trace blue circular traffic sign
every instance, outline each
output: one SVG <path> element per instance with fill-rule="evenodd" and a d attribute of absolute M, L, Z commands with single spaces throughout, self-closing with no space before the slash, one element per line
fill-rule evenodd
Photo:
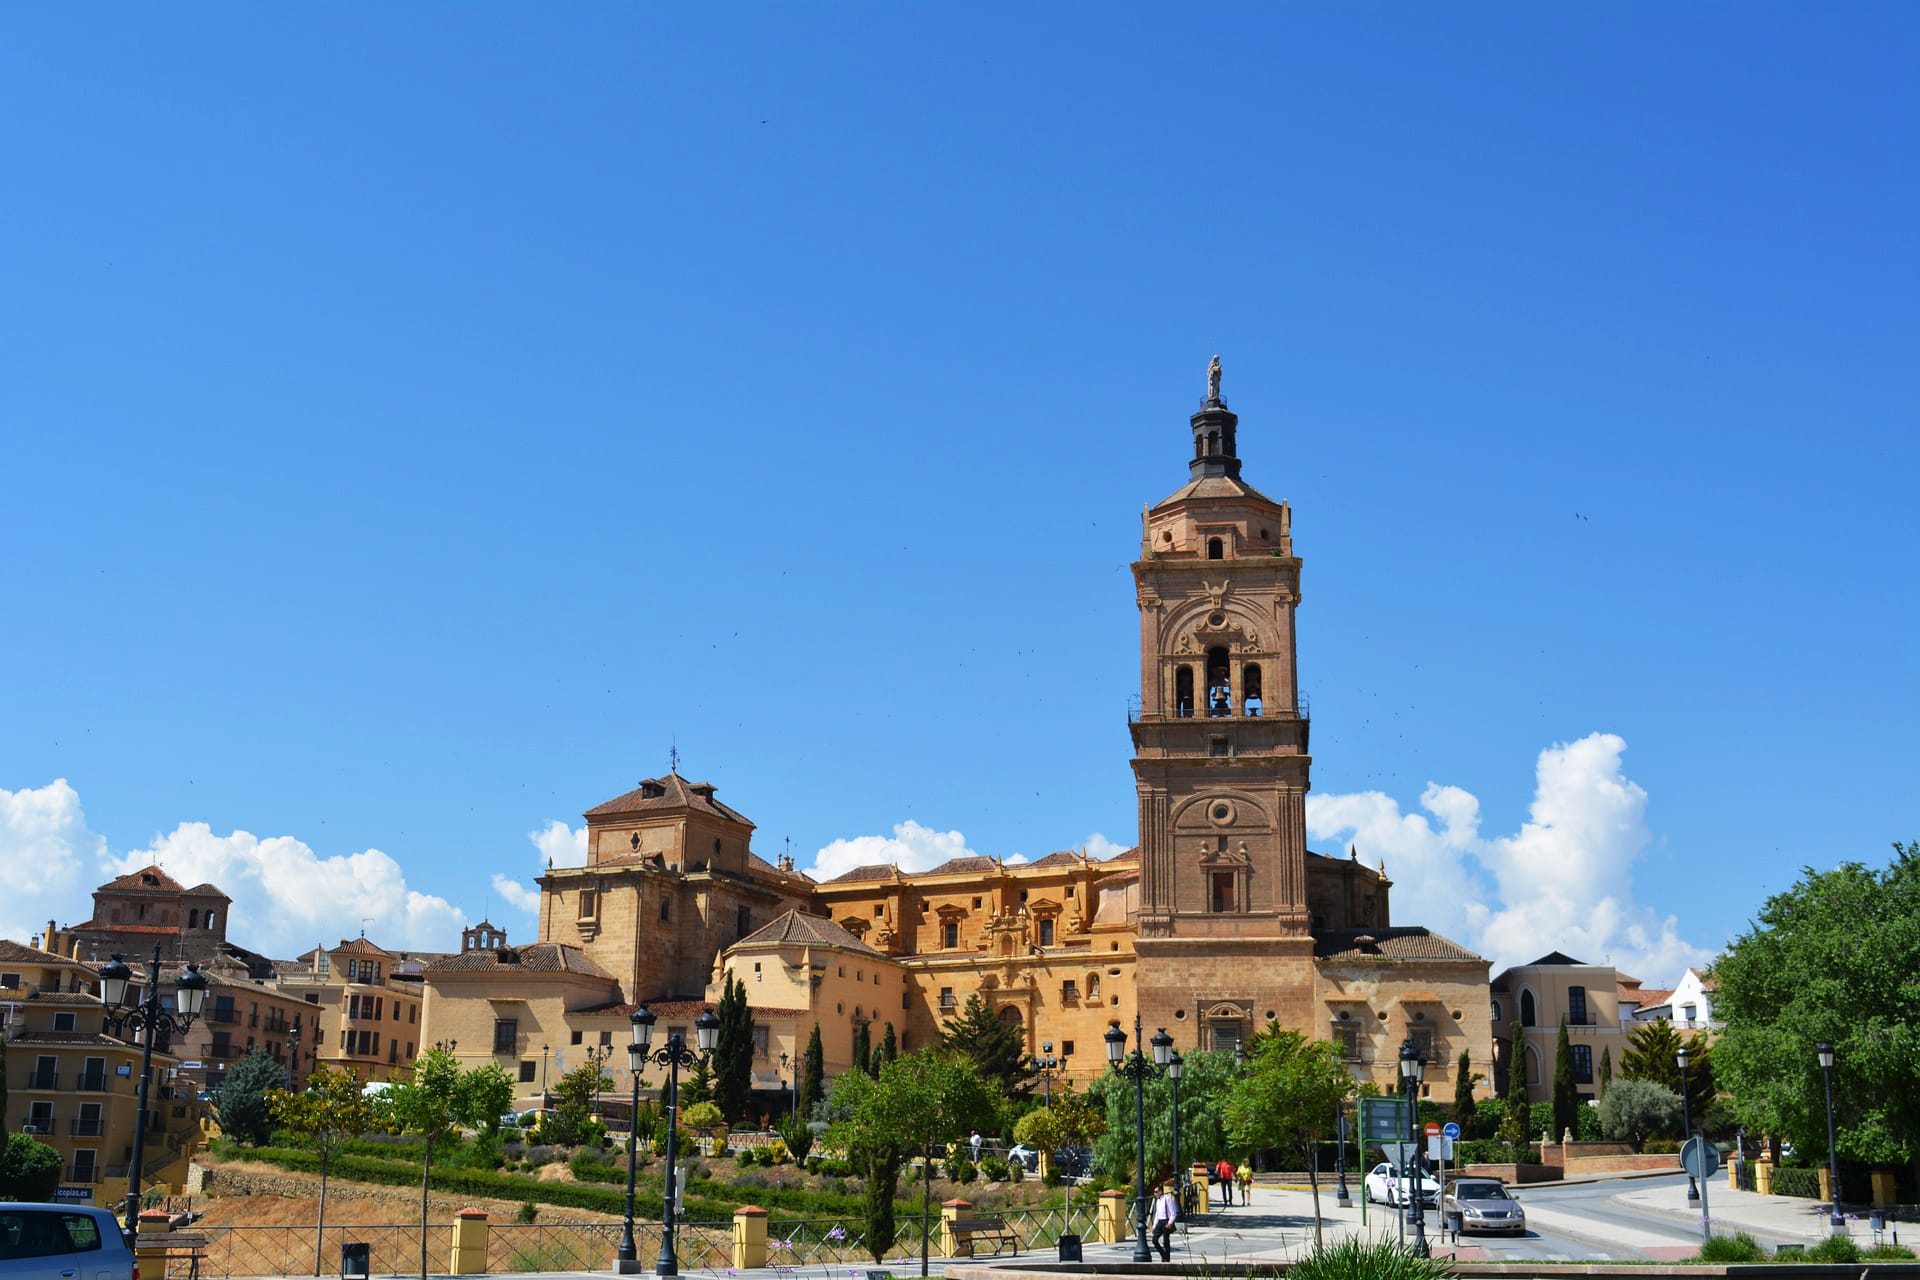
<path fill-rule="evenodd" d="M 1446 1138 L 1458 1140 L 1461 1134 L 1461 1128 L 1456 1122 L 1450 1122 L 1443 1126 L 1442 1132 Z"/>

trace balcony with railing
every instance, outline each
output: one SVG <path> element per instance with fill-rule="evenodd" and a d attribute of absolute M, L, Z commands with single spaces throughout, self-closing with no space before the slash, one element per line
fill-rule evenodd
<path fill-rule="evenodd" d="M 99 1116 L 72 1118 L 68 1125 L 69 1136 L 82 1137 L 98 1137 L 104 1133 L 104 1119 Z"/>
<path fill-rule="evenodd" d="M 36 1068 L 27 1075 L 22 1087 L 34 1090 L 54 1090 L 58 1088 L 58 1073 L 53 1070 L 44 1070 Z"/>
<path fill-rule="evenodd" d="M 232 1008 L 215 1008 L 205 1014 L 204 1020 L 210 1024 L 221 1025 L 238 1025 L 240 1018 L 239 1012 Z"/>

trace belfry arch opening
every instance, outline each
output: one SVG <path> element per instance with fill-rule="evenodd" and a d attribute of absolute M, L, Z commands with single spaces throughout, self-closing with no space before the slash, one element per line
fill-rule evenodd
<path fill-rule="evenodd" d="M 1194 714 L 1194 674 L 1191 666 L 1181 665 L 1175 672 L 1175 693 L 1176 715 L 1181 718 L 1191 718 Z"/>
<path fill-rule="evenodd" d="M 1228 651 L 1225 647 L 1217 646 L 1206 650 L 1206 680 L 1208 711 L 1209 716 L 1229 716 L 1232 708 L 1231 665 Z"/>
<path fill-rule="evenodd" d="M 1250 662 L 1243 669 L 1242 711 L 1246 716 L 1257 717 L 1261 715 L 1263 707 L 1262 676 L 1260 665 Z"/>
<path fill-rule="evenodd" d="M 1207 558 L 1211 560 L 1219 560 L 1224 558 L 1224 544 L 1221 538 L 1215 537 L 1209 539 L 1207 543 Z"/>

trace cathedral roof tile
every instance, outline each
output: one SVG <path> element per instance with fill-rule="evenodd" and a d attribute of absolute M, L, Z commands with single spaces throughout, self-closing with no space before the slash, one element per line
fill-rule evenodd
<path fill-rule="evenodd" d="M 899 870 L 894 864 L 867 864 L 852 869 L 827 881 L 828 884 L 849 883 L 893 879 Z"/>
<path fill-rule="evenodd" d="M 634 789 L 586 811 L 585 816 L 591 818 L 683 810 L 692 810 L 748 826 L 754 825 L 742 815 L 714 798 L 715 786 L 705 782 L 688 782 L 672 772 L 663 779 L 645 779 Z"/>
<path fill-rule="evenodd" d="M 1313 936 L 1316 959 L 1349 959 L 1367 956 L 1376 956 L 1392 960 L 1447 960 L 1484 961 L 1483 957 L 1443 936 L 1421 927 L 1411 926 L 1368 929 L 1322 930 Z M 1360 944 L 1361 938 L 1371 938 L 1371 945 L 1364 950 Z"/>
<path fill-rule="evenodd" d="M 160 867 L 154 864 L 118 877 L 100 887 L 100 891 L 135 891 L 177 893 L 185 892 L 183 887 Z"/>
<path fill-rule="evenodd" d="M 830 920 L 789 910 L 764 927 L 738 942 L 734 946 L 793 944 L 834 946 L 876 955 L 882 954 L 851 932 Z"/>
<path fill-rule="evenodd" d="M 474 950 L 448 955 L 425 966 L 428 972 L 564 973 L 611 979 L 610 975 L 576 946 L 553 943 L 537 943 L 524 946 Z"/>
<path fill-rule="evenodd" d="M 954 858 L 927 871 L 918 874 L 929 875 L 981 874 L 1000 870 L 1000 864 L 993 858 L 980 856 Z"/>

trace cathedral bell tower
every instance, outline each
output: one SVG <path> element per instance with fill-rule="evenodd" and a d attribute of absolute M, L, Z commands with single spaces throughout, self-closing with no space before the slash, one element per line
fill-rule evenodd
<path fill-rule="evenodd" d="M 1229 1050 L 1274 1017 L 1284 1026 L 1307 1026 L 1314 988 L 1306 877 L 1304 802 L 1309 785 L 1308 718 L 1298 692 L 1294 612 L 1300 598 L 1300 561 L 1292 552 L 1289 509 L 1242 482 L 1236 418 L 1220 394 L 1218 356 L 1209 368 L 1208 396 L 1193 418 L 1189 483 L 1144 513 L 1142 556 L 1133 566 L 1140 615 L 1141 694 L 1131 728 L 1139 809 L 1140 881 L 1136 921 L 1140 1008 L 1148 1026 L 1164 1026 L 1182 1046 Z"/>

